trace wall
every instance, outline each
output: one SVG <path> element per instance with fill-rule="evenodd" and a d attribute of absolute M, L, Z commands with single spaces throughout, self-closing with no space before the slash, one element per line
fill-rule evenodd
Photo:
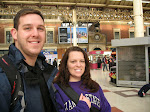
<path fill-rule="evenodd" d="M 90 51 L 94 49 L 94 45 L 95 47 L 99 47 L 103 50 L 104 50 L 108 49 L 108 45 L 110 48 L 111 44 L 111 40 L 114 39 L 113 30 L 114 29 L 118 29 L 116 28 L 120 29 L 121 38 L 129 38 L 129 29 L 131 28 L 130 25 L 127 24 L 127 22 L 113 22 L 104 21 L 100 22 L 100 35 L 105 35 L 101 37 L 105 37 L 105 41 L 103 40 L 98 41 L 94 41 L 94 34 L 91 34 L 91 37 L 89 32 L 89 44 L 84 45 L 87 46 L 88 50 Z M 61 48 L 65 48 L 64 49 L 70 46 L 70 44 L 64 45 L 60 45 L 58 42 L 58 27 L 60 27 L 62 21 L 50 20 L 45 20 L 45 24 L 46 28 L 53 27 L 55 31 L 54 32 L 54 44 L 49 44 L 44 46 L 49 48 L 52 47 L 53 47 L 57 49 Z M 5 39 L 4 28 L 9 27 L 13 27 L 13 20 L 0 20 L 0 45 L 1 43 L 0 47 L 5 41 Z M 62 56 L 58 56 L 59 60 Z M 82 47 L 82 44 L 78 45 L 81 47 Z M 58 49 L 58 53 L 59 55 L 59 51 Z"/>
<path fill-rule="evenodd" d="M 58 55 L 58 59 L 62 59 L 63 56 L 66 50 L 65 48 L 59 48 L 57 49 Z"/>
<path fill-rule="evenodd" d="M 130 26 L 126 24 L 110 24 L 112 23 L 108 24 L 109 23 L 105 24 L 101 24 L 100 26 L 100 29 L 101 33 L 106 35 L 107 42 L 111 42 L 111 39 L 114 39 L 113 30 L 114 29 L 118 29 L 116 28 L 120 29 L 121 37 L 122 38 L 129 38 L 129 30 Z"/>
<path fill-rule="evenodd" d="M 5 34 L 4 29 L 7 28 L 12 28 L 13 27 L 12 20 L 6 20 L 8 21 L 4 20 L 0 20 L 0 43 L 5 43 Z"/>

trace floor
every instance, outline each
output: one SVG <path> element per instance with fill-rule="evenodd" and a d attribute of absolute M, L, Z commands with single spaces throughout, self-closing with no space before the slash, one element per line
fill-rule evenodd
<path fill-rule="evenodd" d="M 140 88 L 136 88 L 122 87 L 117 87 L 112 83 L 110 82 L 109 71 L 102 72 L 104 71 L 101 69 L 94 69 L 96 70 L 91 70 L 91 75 L 92 79 L 99 83 L 103 90 L 105 96 L 110 104 L 112 108 L 112 112 L 150 112 L 150 90 L 147 92 L 145 97 L 139 97 L 138 94 L 137 94 Z"/>

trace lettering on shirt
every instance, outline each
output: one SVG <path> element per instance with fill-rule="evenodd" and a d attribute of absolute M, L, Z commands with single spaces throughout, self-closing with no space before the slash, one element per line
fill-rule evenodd
<path fill-rule="evenodd" d="M 65 111 L 70 110 L 72 110 L 75 106 L 76 108 L 76 104 L 72 101 L 68 100 L 69 101 L 65 102 L 64 107 L 65 105 Z"/>
<path fill-rule="evenodd" d="M 91 94 L 85 94 L 85 97 L 89 99 L 91 103 L 92 103 L 99 107 L 100 109 L 100 99 L 98 97 Z"/>
<path fill-rule="evenodd" d="M 99 107 L 100 109 L 100 100 L 97 96 L 90 94 L 85 94 L 85 97 L 89 99 L 91 103 Z M 73 101 L 69 100 L 68 101 L 64 103 L 65 109 L 65 111 L 70 110 L 72 110 L 75 106 L 76 108 L 76 105 Z"/>

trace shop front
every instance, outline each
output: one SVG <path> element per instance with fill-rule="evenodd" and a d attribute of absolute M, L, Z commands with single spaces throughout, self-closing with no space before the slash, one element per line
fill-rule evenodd
<path fill-rule="evenodd" d="M 94 51 L 90 51 L 88 55 L 90 63 L 90 68 L 93 69 L 97 69 L 98 65 L 97 64 L 97 60 L 99 56 L 101 60 L 102 60 L 104 52 L 105 51 L 97 50 L 92 50 Z M 101 65 L 101 67 L 102 67 L 102 66 Z"/>

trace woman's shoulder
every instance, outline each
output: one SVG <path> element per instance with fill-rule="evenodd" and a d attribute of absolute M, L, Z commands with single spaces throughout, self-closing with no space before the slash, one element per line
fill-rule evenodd
<path fill-rule="evenodd" d="M 59 87 L 57 83 L 54 83 L 54 87 L 57 89 Z"/>
<path fill-rule="evenodd" d="M 63 91 L 60 86 L 61 85 L 59 85 L 56 83 L 54 83 L 54 86 L 56 90 L 60 93 L 64 92 Z"/>
<path fill-rule="evenodd" d="M 99 86 L 99 91 L 103 91 L 100 85 Z"/>

